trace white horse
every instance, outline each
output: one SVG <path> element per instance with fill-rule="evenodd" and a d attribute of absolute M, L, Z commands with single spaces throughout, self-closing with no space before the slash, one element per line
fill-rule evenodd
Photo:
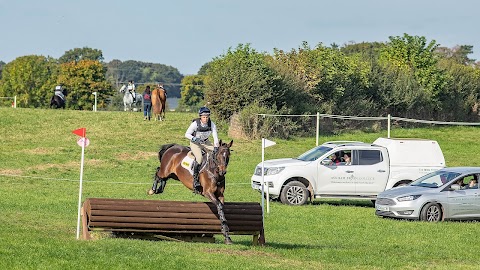
<path fill-rule="evenodd" d="M 120 88 L 119 92 L 124 94 L 123 100 L 124 104 L 124 111 L 130 110 L 128 111 L 138 111 L 139 106 L 139 104 L 141 108 L 142 101 L 143 99 L 141 94 L 135 93 L 136 100 L 134 104 L 133 99 L 133 94 L 128 91 L 126 85 L 124 85 Z"/>

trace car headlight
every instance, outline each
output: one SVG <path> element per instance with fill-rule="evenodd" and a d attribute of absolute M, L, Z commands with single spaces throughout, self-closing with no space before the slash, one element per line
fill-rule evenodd
<path fill-rule="evenodd" d="M 410 195 L 406 196 L 399 197 L 396 199 L 400 202 L 405 201 L 412 201 L 417 199 L 422 195 Z"/>
<path fill-rule="evenodd" d="M 286 167 L 265 167 L 264 170 L 264 175 L 274 175 L 279 173 Z M 261 176 L 262 175 L 261 171 L 261 167 L 257 167 L 255 171 L 255 175 Z"/>

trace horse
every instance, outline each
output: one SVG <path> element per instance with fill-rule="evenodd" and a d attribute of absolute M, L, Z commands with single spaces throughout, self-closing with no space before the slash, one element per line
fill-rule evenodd
<path fill-rule="evenodd" d="M 220 140 L 218 149 L 215 153 L 206 152 L 207 157 L 203 159 L 199 175 L 199 180 L 201 184 L 201 195 L 207 198 L 216 206 L 226 244 L 232 244 L 229 234 L 229 230 L 223 209 L 224 202 L 225 176 L 230 156 L 230 149 L 233 143 L 233 139 L 230 143 L 224 143 Z M 148 195 L 158 194 L 163 192 L 167 181 L 170 178 L 181 181 L 187 188 L 193 191 L 193 177 L 191 172 L 181 165 L 187 162 L 183 159 L 189 155 L 190 148 L 188 147 L 176 144 L 167 144 L 161 146 L 158 156 L 160 164 L 154 176 L 154 180 L 152 188 L 148 191 Z"/>
<path fill-rule="evenodd" d="M 139 103 L 142 104 L 142 99 L 143 101 L 142 95 L 135 93 L 135 96 L 136 100 L 134 104 L 133 99 L 132 93 L 129 92 L 126 85 L 124 85 L 120 88 L 119 92 L 124 94 L 123 100 L 124 104 L 124 111 L 131 110 L 137 111 L 138 109 Z"/>
<path fill-rule="evenodd" d="M 165 118 L 166 98 L 165 90 L 164 89 L 160 87 L 156 87 L 152 92 L 151 98 L 152 102 L 153 113 L 155 121 L 160 120 L 158 121 L 162 121 L 162 115 L 163 113 L 163 118 Z"/>
<path fill-rule="evenodd" d="M 62 90 L 63 98 L 59 95 L 55 94 L 53 95 L 50 101 L 50 108 L 58 109 L 59 108 L 65 109 L 66 101 L 65 99 L 68 93 L 66 89 L 64 89 Z"/>

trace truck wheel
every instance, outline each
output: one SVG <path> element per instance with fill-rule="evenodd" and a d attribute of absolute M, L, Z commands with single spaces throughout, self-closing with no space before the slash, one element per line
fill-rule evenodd
<path fill-rule="evenodd" d="M 301 205 L 305 204 L 308 198 L 308 193 L 309 193 L 305 185 L 302 183 L 298 181 L 292 181 L 288 183 L 287 183 L 283 189 L 282 190 L 280 197 L 281 202 L 285 204 L 292 205 Z"/>
<path fill-rule="evenodd" d="M 439 204 L 430 202 L 425 205 L 422 209 L 420 214 L 420 218 L 422 221 L 433 222 L 437 222 L 441 220 L 443 215 L 441 207 Z"/>

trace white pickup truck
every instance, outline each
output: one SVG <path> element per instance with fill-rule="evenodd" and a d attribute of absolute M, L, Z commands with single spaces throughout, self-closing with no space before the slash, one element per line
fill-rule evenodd
<path fill-rule="evenodd" d="M 379 138 L 371 144 L 360 142 L 343 141 L 327 142 L 308 151 L 296 158 L 289 158 L 264 161 L 264 173 L 262 177 L 262 163 L 258 164 L 251 179 L 252 188 L 261 191 L 263 179 L 265 193 L 267 188 L 270 198 L 279 199 L 283 203 L 291 205 L 301 205 L 306 203 L 308 199 L 321 198 L 364 199 L 375 200 L 378 193 L 393 187 L 405 185 L 428 173 L 445 167 L 445 160 L 439 144 L 435 141 L 423 139 L 405 139 Z M 331 160 L 334 154 L 338 157 L 335 161 Z M 348 160 L 347 156 L 351 157 L 349 162 L 345 162 L 344 157 Z"/>

